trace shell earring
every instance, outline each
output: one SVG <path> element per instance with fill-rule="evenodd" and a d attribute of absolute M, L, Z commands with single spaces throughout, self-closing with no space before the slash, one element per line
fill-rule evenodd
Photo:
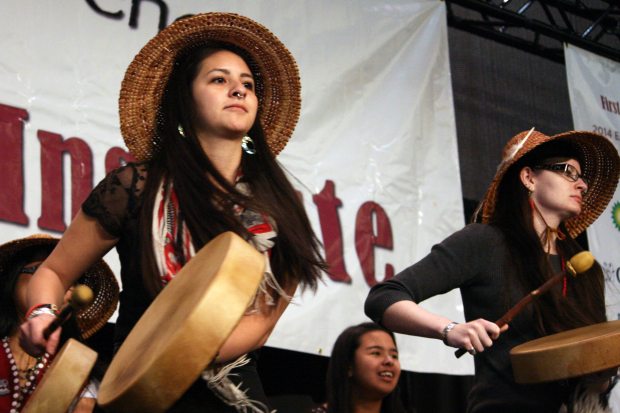
<path fill-rule="evenodd" d="M 257 152 L 256 151 L 253 139 L 247 135 L 242 138 L 241 145 L 243 151 L 249 155 L 253 155 Z"/>
<path fill-rule="evenodd" d="M 185 134 L 184 130 L 181 124 L 178 124 L 177 129 L 180 135 L 185 138 L 186 137 Z"/>

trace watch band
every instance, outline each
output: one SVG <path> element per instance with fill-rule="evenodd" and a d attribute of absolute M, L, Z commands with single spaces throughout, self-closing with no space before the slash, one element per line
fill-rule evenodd
<path fill-rule="evenodd" d="M 54 304 L 39 304 L 31 307 L 26 314 L 25 317 L 26 320 L 29 320 L 38 316 L 42 314 L 48 314 L 56 316 L 58 315 L 58 307 Z"/>
<path fill-rule="evenodd" d="M 445 326 L 442 331 L 442 339 L 444 343 L 444 344 L 448 345 L 447 339 L 448 333 L 459 323 L 452 321 Z"/>

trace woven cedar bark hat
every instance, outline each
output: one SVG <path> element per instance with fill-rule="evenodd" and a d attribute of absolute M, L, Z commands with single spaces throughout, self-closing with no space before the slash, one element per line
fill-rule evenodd
<path fill-rule="evenodd" d="M 582 176 L 588 181 L 588 191 L 583 197 L 581 214 L 567 219 L 564 223 L 570 235 L 574 238 L 592 224 L 604 210 L 614 194 L 620 174 L 620 160 L 618 152 L 614 146 L 607 138 L 591 132 L 583 131 L 571 131 L 552 136 L 548 136 L 533 129 L 529 131 L 524 131 L 511 138 L 505 146 L 502 153 L 502 160 L 492 181 L 478 209 L 482 214 L 482 223 L 488 223 L 494 212 L 497 199 L 497 192 L 502 180 L 509 168 L 524 156 L 547 142 L 559 140 L 571 142 L 580 155 L 581 161 Z"/>
<path fill-rule="evenodd" d="M 166 28 L 149 41 L 135 57 L 129 66 L 122 82 L 119 101 L 120 125 L 124 141 L 132 155 L 140 161 L 149 160 L 158 149 L 161 140 L 157 135 L 157 116 L 165 88 L 177 58 L 190 49 L 205 46 L 226 44 L 242 50 L 254 75 L 259 103 L 258 117 L 270 148 L 275 156 L 285 147 L 298 121 L 301 105 L 299 72 L 295 59 L 279 39 L 264 26 L 246 17 L 230 13 L 206 13 L 178 20 Z"/>
<path fill-rule="evenodd" d="M 84 339 L 88 338 L 104 326 L 117 307 L 119 295 L 119 287 L 113 272 L 103 260 L 99 260 L 82 275 L 77 283 L 86 285 L 92 289 L 94 296 L 94 300 L 89 306 L 78 311 L 76 318 L 77 324 Z M 43 234 L 37 234 L 24 238 L 10 241 L 0 246 L 0 277 L 10 268 L 16 255 L 30 248 L 35 249 L 42 247 L 54 248 L 60 239 Z"/>

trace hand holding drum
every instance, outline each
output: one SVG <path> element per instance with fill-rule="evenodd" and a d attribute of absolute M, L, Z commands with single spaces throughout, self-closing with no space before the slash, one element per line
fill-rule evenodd
<path fill-rule="evenodd" d="M 571 258 L 567 263 L 566 270 L 556 274 L 538 288 L 532 291 L 524 297 L 514 306 L 499 319 L 495 323 L 501 328 L 511 322 L 513 318 L 519 314 L 533 299 L 549 291 L 551 287 L 560 282 L 568 273 L 574 277 L 589 270 L 592 266 L 594 262 L 594 256 L 588 251 L 582 251 Z M 459 358 L 468 351 L 462 348 L 455 351 L 455 356 Z"/>
<path fill-rule="evenodd" d="M 134 413 L 138 411 L 153 413 L 164 413 L 186 392 L 215 358 L 219 350 L 244 315 L 259 287 L 264 271 L 265 257 L 242 238 L 232 232 L 226 232 L 219 235 L 203 246 L 157 296 L 133 328 L 114 357 L 106 372 L 99 389 L 98 404 L 106 411 L 117 413 Z"/>

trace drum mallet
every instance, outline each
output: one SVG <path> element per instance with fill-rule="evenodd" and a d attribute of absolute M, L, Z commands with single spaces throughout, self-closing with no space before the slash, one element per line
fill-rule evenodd
<path fill-rule="evenodd" d="M 47 340 L 51 334 L 59 327 L 63 325 L 69 318 L 73 311 L 78 311 L 90 305 L 94 299 L 93 291 L 87 286 L 82 284 L 74 287 L 68 304 L 64 306 L 58 315 L 44 331 L 44 336 Z"/>
<path fill-rule="evenodd" d="M 582 251 L 571 258 L 566 264 L 566 270 L 556 274 L 538 288 L 532 291 L 524 297 L 514 306 L 499 319 L 495 323 L 501 328 L 511 322 L 513 318 L 517 315 L 530 303 L 537 297 L 549 291 L 551 287 L 560 282 L 565 277 L 567 273 L 574 277 L 589 270 L 592 266 L 594 262 L 594 256 L 588 251 Z M 459 358 L 468 351 L 462 348 L 455 351 L 455 356 Z"/>

